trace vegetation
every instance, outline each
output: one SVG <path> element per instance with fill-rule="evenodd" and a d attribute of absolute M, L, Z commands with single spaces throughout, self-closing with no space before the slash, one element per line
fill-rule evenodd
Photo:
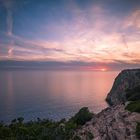
<path fill-rule="evenodd" d="M 140 86 L 138 86 L 132 89 L 127 89 L 126 92 L 126 97 L 127 101 L 131 101 L 126 107 L 126 109 L 132 112 L 139 112 L 140 114 Z"/>
<path fill-rule="evenodd" d="M 136 112 L 140 113 L 140 100 L 136 101 L 134 101 L 129 103 L 126 107 L 126 109 L 132 112 Z"/>
<path fill-rule="evenodd" d="M 140 86 L 138 86 L 132 89 L 127 89 L 126 92 L 126 97 L 127 101 L 133 101 L 140 100 Z"/>
<path fill-rule="evenodd" d="M 131 101 L 126 107 L 126 109 L 132 112 L 136 112 L 140 113 L 140 86 L 138 86 L 132 89 L 127 89 L 126 92 L 126 99 L 127 101 Z M 137 122 L 136 133 L 137 138 L 140 139 L 140 122 Z"/>
<path fill-rule="evenodd" d="M 64 119 L 61 120 L 56 122 L 51 120 L 45 119 L 41 120 L 40 118 L 37 118 L 37 120 L 33 122 L 33 121 L 28 122 L 24 123 L 24 118 L 21 117 L 13 120 L 11 122 L 9 125 L 7 125 L 1 122 L 0 125 L 0 140 L 78 140 L 82 139 L 76 134 L 77 129 L 91 119 L 92 115 L 92 113 L 90 113 L 87 107 L 83 107 L 85 108 L 80 109 L 80 111 L 74 116 L 70 119 L 67 121 Z M 89 138 L 89 139 L 93 138 L 93 135 L 89 132 L 88 131 L 87 135 Z"/>
<path fill-rule="evenodd" d="M 84 107 L 80 109 L 78 113 L 74 114 L 76 115 L 69 120 L 72 121 L 78 125 L 83 125 L 88 121 L 90 121 L 93 115 L 91 112 L 90 113 L 87 107 Z"/>

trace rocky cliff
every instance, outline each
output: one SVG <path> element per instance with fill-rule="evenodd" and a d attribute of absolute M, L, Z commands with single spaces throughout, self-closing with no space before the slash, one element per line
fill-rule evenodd
<path fill-rule="evenodd" d="M 78 131 L 78 135 L 80 135 L 81 140 L 91 140 L 91 139 L 96 140 L 138 140 L 138 138 L 136 136 L 136 129 L 137 121 L 140 121 L 140 114 L 138 113 L 132 113 L 126 110 L 125 109 L 124 105 L 118 105 L 114 107 L 110 107 L 104 110 L 98 114 L 94 116 L 92 120 L 87 123 Z M 95 137 L 90 139 L 89 137 L 88 133 L 93 135 Z"/>
<path fill-rule="evenodd" d="M 134 88 L 138 86 L 140 86 L 140 69 L 133 69 L 129 70 L 123 70 L 116 78 L 112 87 L 112 88 L 107 96 L 106 101 L 107 99 L 107 102 L 111 105 L 116 105 L 122 103 L 124 103 L 126 99 L 125 100 L 125 95 L 126 89 L 130 89 Z"/>
<path fill-rule="evenodd" d="M 88 122 L 80 129 L 77 132 L 81 139 L 82 140 L 138 140 L 138 136 L 136 136 L 136 127 L 138 126 L 137 122 L 140 122 L 140 112 L 139 114 L 140 108 L 140 100 L 139 98 L 140 92 L 139 88 L 140 84 L 140 69 L 135 69 L 131 70 L 124 70 L 116 77 L 115 81 L 111 90 L 107 96 L 107 99 L 106 99 L 111 106 L 105 109 L 99 113 L 94 115 L 92 119 Z M 132 99 L 136 99 L 132 101 L 134 102 L 125 102 L 127 101 L 126 95 L 126 89 L 134 89 L 136 90 L 129 92 L 129 95 L 135 93 L 135 97 L 139 97 L 137 98 L 130 98 Z M 129 112 L 126 108 L 128 108 L 130 108 Z M 132 103 L 134 103 L 133 106 L 130 105 Z M 95 137 L 90 137 L 93 135 Z M 138 88 L 135 89 L 136 86 Z M 137 104 L 135 104 L 136 102 L 137 100 Z M 140 133 L 139 131 L 138 129 L 138 133 Z M 128 106 L 128 105 L 129 103 L 129 107 Z"/>

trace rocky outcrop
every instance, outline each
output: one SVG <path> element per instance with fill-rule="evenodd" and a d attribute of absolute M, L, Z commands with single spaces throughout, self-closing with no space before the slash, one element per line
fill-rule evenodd
<path fill-rule="evenodd" d="M 140 69 L 129 69 L 127 70 L 123 70 L 116 78 L 112 87 L 112 88 L 107 96 L 107 98 L 106 99 L 110 106 L 111 105 L 115 105 L 120 104 L 125 102 L 125 95 L 126 89 L 131 89 L 137 86 L 140 86 Z"/>
<path fill-rule="evenodd" d="M 137 121 L 140 121 L 140 114 L 138 113 L 132 113 L 126 110 L 125 109 L 124 105 L 118 105 L 114 107 L 110 107 L 104 110 L 98 114 L 94 116 L 92 120 L 82 127 L 83 128 L 78 131 L 78 134 L 81 138 L 81 140 L 89 140 L 87 133 L 88 132 L 92 133 L 94 137 L 93 140 L 138 140 L 136 137 L 136 133 L 135 135 Z"/>
<path fill-rule="evenodd" d="M 139 140 L 136 136 L 136 130 L 137 122 L 140 122 L 140 114 L 135 112 L 129 112 L 129 111 L 125 109 L 125 104 L 127 104 L 125 94 L 126 96 L 126 89 L 133 89 L 140 86 L 140 69 L 135 69 L 131 70 L 123 70 L 116 78 L 112 88 L 108 95 L 106 99 L 111 106 L 105 109 L 99 113 L 94 115 L 91 121 L 87 122 L 82 128 L 78 130 L 77 134 L 80 136 L 81 140 L 92 140 L 90 139 L 97 140 Z M 94 138 L 89 137 L 93 134 Z M 134 92 L 130 93 L 128 94 L 134 94 L 132 93 Z M 137 93 L 137 95 L 140 94 L 140 93 Z"/>

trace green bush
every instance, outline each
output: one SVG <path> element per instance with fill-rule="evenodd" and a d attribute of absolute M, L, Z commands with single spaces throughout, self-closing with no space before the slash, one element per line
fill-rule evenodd
<path fill-rule="evenodd" d="M 76 123 L 72 122 L 74 121 L 69 121 L 68 123 L 67 121 L 65 128 L 66 126 L 66 130 L 74 129 L 74 131 L 77 127 Z"/>
<path fill-rule="evenodd" d="M 20 118 L 17 118 L 18 121 L 21 125 L 23 123 L 24 119 L 23 117 L 19 117 Z"/>
<path fill-rule="evenodd" d="M 84 124 L 92 118 L 92 113 L 90 113 L 87 107 L 83 107 L 85 108 L 80 109 L 78 113 L 73 117 L 67 121 L 68 120 L 63 119 L 59 121 L 56 122 L 51 120 L 45 119 L 42 120 L 39 118 L 35 121 L 24 122 L 24 118 L 20 117 L 11 121 L 11 124 L 7 125 L 6 125 L 2 122 L 0 122 L 0 140 L 80 140 L 80 136 L 76 136 L 76 128 L 77 130 L 79 126 L 77 125 L 82 125 Z M 89 135 L 88 133 L 89 137 L 91 137 L 90 133 Z"/>
<path fill-rule="evenodd" d="M 6 126 L 4 126 L 0 128 L 0 139 L 4 139 L 5 137 L 5 139 L 12 136 L 12 133 L 10 128 Z"/>
<path fill-rule="evenodd" d="M 133 101 L 140 100 L 140 86 L 138 86 L 132 89 L 127 89 L 126 92 L 126 100 L 129 101 Z"/>
<path fill-rule="evenodd" d="M 136 101 L 133 101 L 128 104 L 125 109 L 129 110 L 131 112 L 136 112 L 140 113 L 140 100 Z"/>
<path fill-rule="evenodd" d="M 88 107 L 84 107 L 80 109 L 78 113 L 76 113 L 74 117 L 71 118 L 71 122 L 72 121 L 78 125 L 83 125 L 88 121 L 90 121 L 93 115 L 90 111 L 89 113 Z"/>

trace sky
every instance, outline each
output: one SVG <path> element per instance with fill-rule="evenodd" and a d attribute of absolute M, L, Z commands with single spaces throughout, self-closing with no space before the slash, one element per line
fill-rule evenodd
<path fill-rule="evenodd" d="M 41 61 L 55 64 L 55 62 L 63 64 L 70 64 L 70 67 L 81 66 L 86 68 L 95 70 L 98 69 L 110 69 L 133 68 L 140 67 L 140 0 L 0 0 L 0 61 L 10 60 L 17 61 Z"/>

